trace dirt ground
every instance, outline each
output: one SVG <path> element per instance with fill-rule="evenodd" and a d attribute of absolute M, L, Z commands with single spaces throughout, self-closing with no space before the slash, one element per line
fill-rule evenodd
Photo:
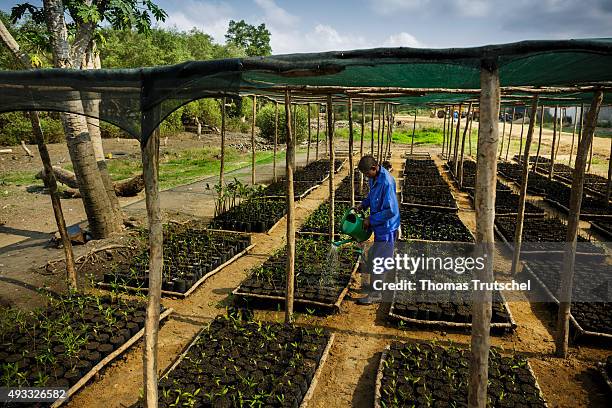
<path fill-rule="evenodd" d="M 381 305 L 359 306 L 356 302 L 358 281 L 351 283 L 351 289 L 338 314 L 327 317 L 297 316 L 297 324 L 326 326 L 336 333 L 336 339 L 309 407 L 371 407 L 373 402 L 375 375 L 381 351 L 393 340 L 435 339 L 469 345 L 470 332 L 415 329 L 399 329 L 386 321 L 387 306 Z M 508 305 L 518 325 L 515 333 L 492 337 L 492 345 L 527 354 L 550 407 L 608 407 L 608 395 L 592 369 L 595 362 L 603 360 L 610 352 L 610 345 L 585 343 L 572 346 L 569 358 L 564 361 L 553 357 L 554 313 L 545 305 L 516 300 Z M 8 204 L 15 211 L 0 228 L 0 298 L 18 307 L 31 307 L 36 304 L 36 296 L 31 289 L 36 286 L 47 286 L 59 291 L 63 289 L 63 276 L 59 274 L 42 274 L 39 268 L 49 260 L 62 258 L 61 250 L 43 247 L 53 229 L 53 216 L 46 196 L 25 193 L 22 199 L 9 202 L 2 201 L 1 208 Z M 191 296 L 183 300 L 163 299 L 164 306 L 174 308 L 174 312 L 161 328 L 159 340 L 159 372 L 166 369 L 204 324 L 223 312 L 231 291 L 244 279 L 251 268 L 263 262 L 267 256 L 283 245 L 286 225 L 284 219 L 272 234 L 253 234 L 254 250 L 227 267 L 200 286 Z M 111 364 L 69 402 L 68 407 L 127 407 L 136 401 L 142 386 L 142 341 Z M 199 192 L 187 188 L 161 196 L 165 219 L 184 220 L 203 215 L 208 210 L 201 201 L 210 199 Z M 319 188 L 297 204 L 296 224 L 300 224 L 327 196 L 327 188 Z M 460 206 L 460 216 L 470 229 L 475 230 L 474 213 L 467 195 L 452 188 Z M 139 147 L 135 141 L 104 140 L 106 150 L 138 155 Z M 108 241 L 93 241 L 84 246 L 74 248 L 76 257 L 85 254 L 94 248 L 111 244 L 129 245 L 129 237 L 120 236 Z M 140 197 L 121 203 L 128 206 L 126 212 L 137 223 L 145 223 L 146 215 Z M 74 209 L 66 211 L 68 223 L 76 223 L 85 217 L 78 200 L 63 200 L 67 209 L 71 208 L 68 202 L 73 201 Z M 402 166 L 401 156 L 406 146 L 395 145 L 392 161 L 396 178 Z M 186 137 L 172 142 L 168 148 L 183 148 L 199 146 L 201 142 Z M 261 310 L 256 317 L 271 321 L 283 321 L 283 313 Z M 510 261 L 505 254 L 496 254 L 496 270 L 509 271 Z M 54 145 L 51 149 L 52 160 L 56 162 L 68 155 L 62 146 Z M 609 142 L 595 143 L 595 155 L 608 156 Z M 19 168 L 18 163 L 1 163 L 0 171 Z M 349 172 L 346 166 L 336 177 L 336 184 Z M 19 158 L 13 161 L 38 168 L 37 164 Z M 3 237 L 10 234 L 19 237 L 21 241 Z M 433 119 L 423 118 L 423 123 L 429 123 Z M 431 148 L 433 154 L 440 149 Z M 172 211 L 173 207 L 182 211 Z"/>

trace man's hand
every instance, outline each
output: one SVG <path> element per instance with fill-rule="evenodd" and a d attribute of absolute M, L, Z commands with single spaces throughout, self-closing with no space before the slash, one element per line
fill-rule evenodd
<path fill-rule="evenodd" d="M 363 224 L 365 229 L 368 230 L 370 229 L 370 218 L 368 217 L 364 219 L 364 223 Z"/>

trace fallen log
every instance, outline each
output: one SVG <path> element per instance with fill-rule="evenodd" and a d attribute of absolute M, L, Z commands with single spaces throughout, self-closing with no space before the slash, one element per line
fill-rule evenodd
<path fill-rule="evenodd" d="M 135 196 L 144 189 L 144 179 L 142 174 L 132 178 L 114 183 L 114 190 L 118 197 L 128 197 Z M 67 170 L 57 166 L 53 166 L 53 171 L 57 180 L 70 188 L 65 191 L 65 196 L 73 198 L 79 198 L 78 185 L 75 174 Z M 41 170 L 35 177 L 38 179 L 43 179 L 44 175 L 44 170 Z"/>

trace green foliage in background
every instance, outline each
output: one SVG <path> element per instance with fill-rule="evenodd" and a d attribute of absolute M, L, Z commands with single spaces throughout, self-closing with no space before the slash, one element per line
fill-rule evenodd
<path fill-rule="evenodd" d="M 260 131 L 260 135 L 271 143 L 274 141 L 275 129 L 275 105 L 272 103 L 266 103 L 257 114 L 256 123 Z M 306 140 L 308 132 L 308 111 L 306 106 L 299 105 L 295 108 L 295 112 L 297 122 L 294 131 L 298 142 Z M 285 143 L 285 104 L 278 104 L 278 143 Z M 311 120 L 316 120 L 316 109 L 313 105 L 311 108 Z M 316 130 L 313 130 L 313 138 Z M 292 127 L 294 122 L 292 117 Z M 292 114 L 293 116 L 293 107 Z"/>

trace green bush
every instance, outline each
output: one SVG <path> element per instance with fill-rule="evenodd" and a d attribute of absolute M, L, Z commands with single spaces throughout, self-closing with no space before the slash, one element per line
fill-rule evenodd
<path fill-rule="evenodd" d="M 102 138 L 133 138 L 130 134 L 122 129 L 112 124 L 106 122 L 100 121 L 100 129 Z"/>
<path fill-rule="evenodd" d="M 260 130 L 260 135 L 273 144 L 275 132 L 275 105 L 271 103 L 268 103 L 261 108 L 257 114 L 256 123 Z M 297 124 L 294 130 L 298 143 L 307 137 L 308 125 L 307 107 L 303 106 L 297 106 L 296 113 Z M 285 106 L 280 104 L 279 103 L 278 111 L 278 143 L 285 143 Z M 316 117 L 311 111 L 311 119 Z"/>
<path fill-rule="evenodd" d="M 22 112 L 9 112 L 0 114 L 0 145 L 18 145 L 22 139 L 29 144 L 35 144 L 36 142 L 33 133 L 31 123 L 26 113 Z M 53 113 L 39 112 L 41 126 L 47 143 L 57 143 L 64 140 L 64 133 L 62 124 L 58 114 Z"/>

